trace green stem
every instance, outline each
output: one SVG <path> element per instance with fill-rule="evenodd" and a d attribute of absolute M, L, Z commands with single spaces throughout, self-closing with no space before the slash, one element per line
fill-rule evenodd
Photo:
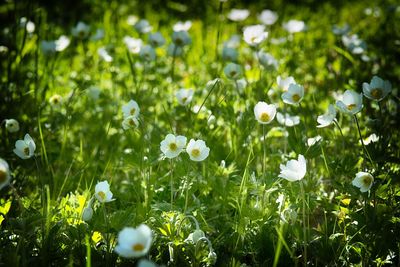
<path fill-rule="evenodd" d="M 171 211 L 173 208 L 173 202 L 174 196 L 173 179 L 173 159 L 170 159 L 170 190 L 171 192 L 170 199 Z"/>
<path fill-rule="evenodd" d="M 356 123 L 359 135 L 360 140 L 364 151 L 365 156 L 368 158 L 372 165 L 373 165 L 373 162 L 369 153 L 364 143 L 361 132 L 358 120 L 356 114 L 354 114 L 354 116 Z"/>
<path fill-rule="evenodd" d="M 302 195 L 303 205 L 302 207 L 303 211 L 302 221 L 303 227 L 303 240 L 304 244 L 303 248 L 304 252 L 304 266 L 307 266 L 307 238 L 306 219 L 306 208 L 305 193 L 303 183 L 303 181 L 300 181 L 301 195 Z"/>
<path fill-rule="evenodd" d="M 262 127 L 263 135 L 263 156 L 262 171 L 263 177 L 265 181 L 265 166 L 266 150 L 266 141 L 265 137 L 266 139 L 265 132 L 265 126 L 263 123 Z"/>

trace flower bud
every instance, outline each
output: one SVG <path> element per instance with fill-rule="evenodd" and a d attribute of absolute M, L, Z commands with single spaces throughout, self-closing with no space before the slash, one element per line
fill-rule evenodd
<path fill-rule="evenodd" d="M 5 122 L 5 126 L 8 132 L 13 133 L 19 131 L 20 128 L 19 123 L 17 120 L 13 119 L 6 119 Z"/>
<path fill-rule="evenodd" d="M 86 221 L 90 221 L 93 215 L 93 210 L 91 206 L 88 206 L 84 208 L 82 215 L 82 220 L 88 222 Z"/>

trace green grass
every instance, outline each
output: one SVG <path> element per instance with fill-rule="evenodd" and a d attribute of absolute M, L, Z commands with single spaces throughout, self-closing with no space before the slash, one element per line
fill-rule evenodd
<path fill-rule="evenodd" d="M 399 213 L 400 188 L 398 178 L 400 174 L 398 96 L 400 69 L 398 64 L 400 31 L 398 25 L 400 5 L 394 1 L 340 3 L 326 2 L 289 3 L 271 2 L 271 6 L 228 2 L 182 4 L 170 1 L 144 4 L 128 1 L 83 1 L 67 10 L 67 4 L 55 5 L 17 1 L 0 5 L 4 26 L 0 38 L 0 45 L 7 47 L 7 51 L 0 52 L 1 63 L 0 120 L 15 118 L 21 126 L 18 132 L 10 134 L 2 123 L 0 157 L 8 162 L 12 175 L 11 183 L 0 191 L 0 266 L 133 266 L 139 259 L 125 259 L 114 252 L 119 231 L 128 226 L 148 225 L 153 230 L 153 241 L 149 252 L 145 257 L 160 265 L 181 266 L 204 266 L 212 264 L 209 245 L 204 239 L 194 244 L 185 239 L 196 230 L 193 215 L 217 255 L 216 266 L 351 266 L 395 266 L 400 264 Z M 364 97 L 362 110 L 357 115 L 360 126 L 359 133 L 353 117 L 337 111 L 337 125 L 317 129 L 317 118 L 348 89 L 361 93 L 363 82 L 370 82 L 374 74 L 392 83 L 392 92 L 379 104 Z M 146 35 L 139 35 L 127 22 L 128 16 L 133 14 L 145 19 L 166 38 L 166 44 L 156 50 L 157 60 L 145 66 L 139 56 L 128 51 L 123 41 L 124 36 L 141 37 L 146 42 Z M 265 69 L 259 65 L 253 49 L 242 40 L 243 26 L 258 24 L 257 14 L 267 8 L 277 11 L 279 20 L 268 29 L 269 37 L 261 46 L 262 50 L 271 54 L 279 61 L 278 69 Z M 162 157 L 160 143 L 168 133 L 204 140 L 210 149 L 209 157 L 201 162 L 192 162 L 186 152 L 171 161 Z M 227 62 L 221 58 L 222 46 L 233 34 L 241 35 L 238 62 L 242 67 L 247 85 L 242 91 L 223 74 Z M 255 119 L 253 109 L 259 101 L 276 104 L 279 112 L 300 116 L 300 124 L 285 128 L 275 119 L 263 128 Z M 348 23 L 356 34 L 367 43 L 368 62 L 349 51 L 332 31 L 332 25 Z M 180 20 L 191 20 L 193 24 L 189 32 L 193 43 L 184 48 L 183 56 L 174 59 L 166 53 L 172 37 L 172 25 Z M 276 80 L 277 75 L 284 77 L 292 76 L 306 90 L 300 107 L 284 104 Z M 82 211 L 94 193 L 96 183 L 106 180 L 110 183 L 115 201 L 103 204 L 95 201 L 93 218 L 87 222 L 82 221 Z M 307 173 L 302 181 L 290 182 L 279 177 L 280 165 L 297 158 L 300 153 L 307 159 Z M 139 128 L 122 130 L 122 106 L 133 98 L 140 106 Z M 36 144 L 35 157 L 23 160 L 13 153 L 15 142 L 27 133 L 31 134 Z M 73 37 L 70 30 L 80 19 L 91 26 L 91 36 L 99 27 L 105 30 L 105 38 L 95 41 Z M 72 39 L 70 45 L 63 51 L 45 56 L 40 46 L 41 40 L 56 40 L 62 34 Z M 351 182 L 359 171 L 371 172 L 375 180 L 370 192 L 362 193 Z M 225 15 L 234 7 L 247 7 L 252 13 L 244 22 L 230 22 Z M 281 24 L 291 19 L 304 20 L 308 30 L 289 36 Z M 192 103 L 185 107 L 178 104 L 174 93 L 181 88 L 194 88 Z M 27 17 L 36 24 L 35 32 L 29 33 L 19 23 L 20 17 Z M 114 59 L 111 63 L 103 61 L 96 51 L 104 45 Z M 369 143 L 364 150 L 359 140 L 359 134 L 365 139 L 373 133 L 379 136 L 379 141 Z M 56 94 L 63 96 L 60 107 L 50 105 L 49 99 Z M 98 100 L 89 96 L 92 86 L 101 90 Z M 321 135 L 322 140 L 309 147 L 306 139 Z M 379 16 L 365 14 L 366 7 L 380 9 Z M 287 40 L 275 45 L 272 40 L 283 37 Z M 204 109 L 193 111 L 196 105 Z"/>

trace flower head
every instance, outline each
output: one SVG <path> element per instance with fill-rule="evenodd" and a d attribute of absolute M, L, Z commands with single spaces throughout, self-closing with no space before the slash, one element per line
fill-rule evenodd
<path fill-rule="evenodd" d="M 72 35 L 81 39 L 88 37 L 90 29 L 90 26 L 80 21 L 79 21 L 76 26 L 72 29 Z"/>
<path fill-rule="evenodd" d="M 160 148 L 163 153 L 166 157 L 171 159 L 177 157 L 181 152 L 185 150 L 187 139 L 185 136 L 181 136 L 181 135 L 176 136 L 172 134 L 168 134 L 165 138 L 160 144 Z"/>
<path fill-rule="evenodd" d="M 277 69 L 278 67 L 278 62 L 271 54 L 263 52 L 264 51 L 259 51 L 258 54 L 259 61 L 262 66 L 267 69 Z"/>
<path fill-rule="evenodd" d="M 125 36 L 123 39 L 123 41 L 130 52 L 134 54 L 138 54 L 140 51 L 141 46 L 142 48 L 143 43 L 144 42 L 140 39 L 133 38 L 128 36 Z"/>
<path fill-rule="evenodd" d="M 269 124 L 274 118 L 276 114 L 276 109 L 275 105 L 271 104 L 269 105 L 266 103 L 261 101 L 256 104 L 254 108 L 254 114 L 257 121 L 262 124 Z"/>
<path fill-rule="evenodd" d="M 317 117 L 317 122 L 320 124 L 316 126 L 319 128 L 326 127 L 332 124 L 334 121 L 336 117 L 336 110 L 334 106 L 335 105 L 330 104 L 328 107 L 328 109 L 325 114 L 321 115 Z"/>
<path fill-rule="evenodd" d="M 236 62 L 238 58 L 238 53 L 236 49 L 228 46 L 224 45 L 222 52 L 222 56 L 223 60 L 227 61 Z"/>
<path fill-rule="evenodd" d="M 4 160 L 0 158 L 0 190 L 4 187 L 8 185 L 10 183 L 11 177 L 9 168 L 8 163 Z"/>
<path fill-rule="evenodd" d="M 357 34 L 352 34 L 354 35 L 343 35 L 342 37 L 342 41 L 345 47 L 347 47 L 351 53 L 356 54 L 362 54 L 366 51 L 367 47 L 367 44 L 363 40 L 359 38 Z"/>
<path fill-rule="evenodd" d="M 290 85 L 292 84 L 296 84 L 295 79 L 291 76 L 288 77 L 284 79 L 279 76 L 277 78 L 277 83 L 279 88 L 280 88 L 284 91 L 288 91 Z"/>
<path fill-rule="evenodd" d="M 112 62 L 113 60 L 112 56 L 109 53 L 106 49 L 105 47 L 100 47 L 102 48 L 99 48 L 97 52 L 101 59 L 102 59 L 106 62 Z"/>
<path fill-rule="evenodd" d="M 126 227 L 121 231 L 119 232 L 118 237 L 118 243 L 115 248 L 115 252 L 119 254 L 121 257 L 130 258 L 139 257 L 143 256 L 148 253 L 152 242 L 152 232 L 150 228 L 145 224 L 141 224 L 139 227 L 135 228 L 130 227 Z"/>
<path fill-rule="evenodd" d="M 277 112 L 276 118 L 277 116 L 277 121 L 281 124 L 287 127 L 291 127 L 299 124 L 300 122 L 300 117 L 298 116 L 292 116 L 289 114 L 283 114 L 279 112 Z"/>
<path fill-rule="evenodd" d="M 386 97 L 391 91 L 392 90 L 392 86 L 390 82 L 386 80 L 384 80 L 377 76 L 373 76 L 372 80 L 371 80 L 370 84 L 366 83 L 363 83 L 363 94 L 368 98 L 372 100 L 379 101 L 380 101 Z"/>
<path fill-rule="evenodd" d="M 110 192 L 110 187 L 107 181 L 101 181 L 103 182 L 98 182 L 95 187 L 95 196 L 99 202 L 104 203 L 113 201 L 115 199 L 112 199 L 113 195 L 111 191 Z"/>
<path fill-rule="evenodd" d="M 29 134 L 26 134 L 24 138 L 24 140 L 17 140 L 15 144 L 15 148 L 13 151 L 14 153 L 22 159 L 27 159 L 32 157 L 36 148 L 36 146 L 33 140 Z"/>
<path fill-rule="evenodd" d="M 136 116 L 128 116 L 127 118 L 126 116 L 122 122 L 122 127 L 125 131 L 126 130 L 138 127 L 139 126 L 139 122 Z"/>
<path fill-rule="evenodd" d="M 139 33 L 142 34 L 150 32 L 152 29 L 152 27 L 148 21 L 144 19 L 140 19 L 134 26 L 135 30 Z"/>
<path fill-rule="evenodd" d="M 187 31 L 178 31 L 173 33 L 172 38 L 174 44 L 179 47 L 182 47 L 191 43 L 191 39 Z"/>
<path fill-rule="evenodd" d="M 183 22 L 181 21 L 178 22 L 173 25 L 173 31 L 177 32 L 182 31 L 189 31 L 192 25 L 192 22 L 188 20 L 188 21 Z"/>
<path fill-rule="evenodd" d="M 157 33 L 151 33 L 148 40 L 151 46 L 155 48 L 158 47 L 159 47 L 165 44 L 165 40 L 161 33 L 159 32 L 155 32 Z"/>
<path fill-rule="evenodd" d="M 57 108 L 59 108 L 62 104 L 63 99 L 61 95 L 56 94 L 52 96 L 51 96 L 49 100 L 49 104 L 50 103 L 52 107 Z"/>
<path fill-rule="evenodd" d="M 263 10 L 258 16 L 259 21 L 263 24 L 266 25 L 270 25 L 274 24 L 277 20 L 278 19 L 278 15 L 277 13 L 270 10 Z"/>
<path fill-rule="evenodd" d="M 208 156 L 210 151 L 210 148 L 206 146 L 206 144 L 203 140 L 199 140 L 195 141 L 194 139 L 191 139 L 186 148 L 186 152 L 188 153 L 191 160 L 196 161 L 201 161 L 205 160 Z"/>
<path fill-rule="evenodd" d="M 372 186 L 374 181 L 374 177 L 369 173 L 365 172 L 358 172 L 352 182 L 353 185 L 359 188 L 361 192 L 365 192 L 369 191 Z"/>
<path fill-rule="evenodd" d="M 283 178 L 289 181 L 295 181 L 303 179 L 306 173 L 306 161 L 303 155 L 299 154 L 298 159 L 299 160 L 289 160 L 286 165 L 281 164 L 280 167 L 281 171 L 279 177 Z"/>
<path fill-rule="evenodd" d="M 251 46 L 257 46 L 263 42 L 268 36 L 268 32 L 265 32 L 265 26 L 263 25 L 251 25 L 253 26 L 249 26 L 245 27 L 243 35 L 244 37 L 244 41 Z"/>
<path fill-rule="evenodd" d="M 241 78 L 242 76 L 242 70 L 240 65 L 233 63 L 228 63 L 224 69 L 224 72 L 227 78 L 234 80 L 237 80 Z"/>
<path fill-rule="evenodd" d="M 175 95 L 179 104 L 185 106 L 189 104 L 192 100 L 194 92 L 194 90 L 192 89 L 187 89 L 181 88 L 183 89 L 178 90 Z"/>
<path fill-rule="evenodd" d="M 283 93 L 282 95 L 282 99 L 284 103 L 291 104 L 291 105 L 300 103 L 304 96 L 304 87 L 300 85 L 291 83 L 289 86 L 288 91 Z"/>
<path fill-rule="evenodd" d="M 242 21 L 246 19 L 250 14 L 249 10 L 245 9 L 233 9 L 229 12 L 228 17 L 229 19 L 233 21 Z"/>
<path fill-rule="evenodd" d="M 148 62 L 154 61 L 156 57 L 156 55 L 155 51 L 153 47 L 149 45 L 145 45 L 141 47 L 139 54 L 140 58 L 145 61 Z"/>
<path fill-rule="evenodd" d="M 138 117 L 140 113 L 140 109 L 136 101 L 132 100 L 131 99 L 128 103 L 122 106 L 122 110 L 125 118 L 130 117 L 128 116 L 133 116 L 136 118 Z"/>
<path fill-rule="evenodd" d="M 20 128 L 19 123 L 17 120 L 13 119 L 6 119 L 5 122 L 5 127 L 8 132 L 13 133 L 19 131 Z"/>
<path fill-rule="evenodd" d="M 290 33 L 295 33 L 304 31 L 306 29 L 306 25 L 305 25 L 304 21 L 294 20 L 289 20 L 289 21 L 283 24 L 283 28 Z"/>
<path fill-rule="evenodd" d="M 346 90 L 343 96 L 343 100 L 337 100 L 336 104 L 340 111 L 341 111 L 348 114 L 353 115 L 357 114 L 363 107 L 362 100 L 362 93 L 360 94 L 352 90 Z"/>
<path fill-rule="evenodd" d="M 56 51 L 60 52 L 64 50 L 68 47 L 70 43 L 70 39 L 67 36 L 63 35 L 58 38 L 58 39 L 54 41 L 55 45 L 55 51 Z"/>

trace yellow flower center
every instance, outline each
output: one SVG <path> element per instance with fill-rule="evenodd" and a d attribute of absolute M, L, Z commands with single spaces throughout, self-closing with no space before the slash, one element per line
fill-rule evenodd
<path fill-rule="evenodd" d="M 132 245 L 132 250 L 138 252 L 140 252 L 144 250 L 144 245 L 139 243 Z"/>
<path fill-rule="evenodd" d="M 232 77 L 236 75 L 237 74 L 236 71 L 231 71 L 230 73 L 230 77 L 231 75 Z"/>
<path fill-rule="evenodd" d="M 191 155 L 194 157 L 198 157 L 200 154 L 200 150 L 196 148 L 191 151 Z"/>
<path fill-rule="evenodd" d="M 177 46 L 181 46 L 183 44 L 183 40 L 179 38 L 176 38 L 175 42 Z"/>
<path fill-rule="evenodd" d="M 372 180 L 370 176 L 365 176 L 362 178 L 362 182 L 365 186 L 369 186 L 371 184 Z"/>
<path fill-rule="evenodd" d="M 379 99 L 381 98 L 383 94 L 381 89 L 379 88 L 375 88 L 377 89 L 373 89 L 371 92 L 371 95 L 374 97 L 372 98 Z"/>
<path fill-rule="evenodd" d="M 182 100 L 183 103 L 186 103 L 187 99 L 187 97 L 183 97 Z"/>
<path fill-rule="evenodd" d="M 0 170 L 0 184 L 6 181 L 7 175 L 7 174 L 4 170 Z"/>
<path fill-rule="evenodd" d="M 298 94 L 294 94 L 292 97 L 292 99 L 294 102 L 298 102 L 300 100 L 300 96 Z"/>
<path fill-rule="evenodd" d="M 136 111 L 135 107 L 134 109 L 133 107 L 130 111 L 130 115 L 134 115 Z"/>
<path fill-rule="evenodd" d="M 26 156 L 29 156 L 30 154 L 30 152 L 29 147 L 25 147 L 23 151 Z"/>
<path fill-rule="evenodd" d="M 99 197 L 103 200 L 106 198 L 106 194 L 102 191 L 101 191 L 97 193 Z"/>
<path fill-rule="evenodd" d="M 172 152 L 173 151 L 177 150 L 177 146 L 176 143 L 171 143 L 169 144 L 169 148 Z"/>
<path fill-rule="evenodd" d="M 356 104 L 351 104 L 347 105 L 348 110 L 350 110 L 350 111 L 354 109 L 356 106 Z"/>
<path fill-rule="evenodd" d="M 260 115 L 260 119 L 262 122 L 266 122 L 270 121 L 270 116 L 266 113 L 265 112 Z"/>

